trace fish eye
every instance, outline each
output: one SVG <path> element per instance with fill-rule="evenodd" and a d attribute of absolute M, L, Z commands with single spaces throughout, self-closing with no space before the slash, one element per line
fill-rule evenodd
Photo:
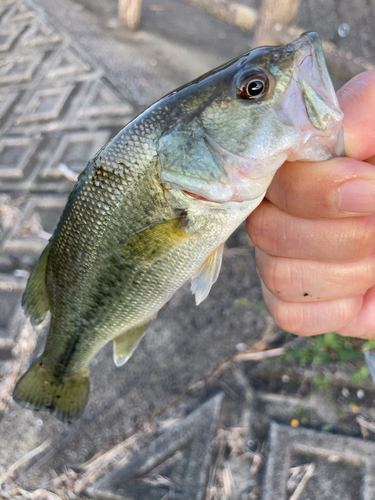
<path fill-rule="evenodd" d="M 269 86 L 269 79 L 263 72 L 257 71 L 246 75 L 242 80 L 238 88 L 238 97 L 242 99 L 252 100 L 256 100 L 260 98 L 266 94 L 268 90 Z"/>

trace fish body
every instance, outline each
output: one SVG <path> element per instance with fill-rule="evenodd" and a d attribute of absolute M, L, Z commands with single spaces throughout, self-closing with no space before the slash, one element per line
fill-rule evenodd
<path fill-rule="evenodd" d="M 107 342 L 114 339 L 114 356 L 117 366 L 128 360 L 156 313 L 188 279 L 192 278 L 192 289 L 198 304 L 207 296 L 219 273 L 224 242 L 229 236 L 262 200 L 275 172 L 285 160 L 319 161 L 343 153 L 342 116 L 325 64 L 319 37 L 314 33 L 307 33 L 288 46 L 257 48 L 218 68 L 171 93 L 140 114 L 90 160 L 71 193 L 59 223 L 30 278 L 23 299 L 24 310 L 36 326 L 51 311 L 50 329 L 43 354 L 18 382 L 14 395 L 16 400 L 30 409 L 47 408 L 63 421 L 71 421 L 81 413 L 87 401 L 89 389 L 89 362 Z"/>

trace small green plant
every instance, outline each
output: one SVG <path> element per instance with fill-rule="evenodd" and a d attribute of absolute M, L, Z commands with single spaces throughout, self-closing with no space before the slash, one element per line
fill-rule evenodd
<path fill-rule="evenodd" d="M 300 416 L 304 414 L 305 412 L 305 405 L 298 405 L 295 409 L 295 411 L 294 409 L 295 414 Z"/>
<path fill-rule="evenodd" d="M 350 381 L 354 383 L 360 383 L 364 381 L 365 379 L 369 377 L 370 373 L 368 367 L 365 365 L 363 365 L 360 369 L 349 378 Z"/>
<path fill-rule="evenodd" d="M 313 383 L 316 389 L 322 388 L 327 389 L 331 386 L 330 379 L 327 375 L 323 375 L 321 376 L 314 376 L 313 379 Z"/>
<path fill-rule="evenodd" d="M 324 432 L 331 432 L 333 429 L 333 425 L 331 424 L 326 424 L 321 426 L 321 431 Z"/>
<path fill-rule="evenodd" d="M 303 345 L 299 345 L 289 350 L 287 354 L 298 361 L 299 363 L 304 365 L 310 363 L 320 363 L 336 361 L 345 361 L 349 359 L 358 358 L 362 356 L 362 351 L 355 346 L 350 338 L 343 337 L 333 332 L 332 332 L 307 339 Z"/>
<path fill-rule="evenodd" d="M 375 339 L 369 339 L 371 340 L 365 341 L 362 345 L 362 350 L 363 352 L 370 351 L 375 349 Z"/>

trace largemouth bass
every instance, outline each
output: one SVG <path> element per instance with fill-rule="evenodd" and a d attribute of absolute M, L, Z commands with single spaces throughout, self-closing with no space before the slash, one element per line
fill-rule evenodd
<path fill-rule="evenodd" d="M 157 312 L 187 280 L 192 279 L 191 289 L 198 305 L 206 297 L 219 274 L 224 242 L 261 201 L 277 169 L 287 160 L 320 161 L 343 153 L 342 115 L 325 63 L 320 39 L 316 33 L 306 33 L 288 46 L 257 48 L 206 74 L 164 97 L 133 120 L 91 159 L 75 185 L 56 229 L 29 279 L 23 299 L 24 312 L 36 326 L 51 312 L 50 330 L 43 353 L 18 382 L 14 395 L 16 400 L 29 409 L 48 409 L 63 421 L 71 421 L 83 411 L 89 392 L 89 362 L 106 343 L 113 339 L 115 364 L 121 366 L 128 360 Z"/>

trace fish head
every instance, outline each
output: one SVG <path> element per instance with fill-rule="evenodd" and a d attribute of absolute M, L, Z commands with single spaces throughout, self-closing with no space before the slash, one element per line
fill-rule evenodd
<path fill-rule="evenodd" d="M 317 33 L 307 32 L 293 42 L 283 47 L 263 47 L 254 49 L 186 86 L 172 95 L 174 99 L 181 98 L 180 107 L 182 111 L 179 121 L 164 133 L 159 142 L 159 154 L 162 166 L 161 180 L 170 187 L 184 191 L 197 199 L 221 203 L 231 201 L 240 202 L 257 198 L 264 194 L 276 170 L 287 160 L 321 161 L 343 153 L 342 113 L 325 63 L 321 41 Z"/>

